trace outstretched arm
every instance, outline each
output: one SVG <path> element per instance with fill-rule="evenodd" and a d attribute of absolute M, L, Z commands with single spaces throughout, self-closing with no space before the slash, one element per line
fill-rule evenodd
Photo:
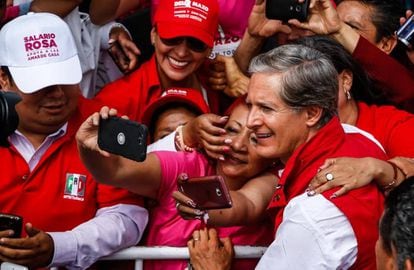
<path fill-rule="evenodd" d="M 124 188 L 143 196 L 155 198 L 160 185 L 161 176 L 160 167 L 160 163 L 158 159 L 155 155 L 149 154 L 144 162 L 139 163 L 119 156 L 110 154 L 100 149 L 97 143 L 98 135 L 98 131 L 100 116 L 104 119 L 117 114 L 117 110 L 103 107 L 99 113 L 95 113 L 88 118 L 80 127 L 76 135 L 77 144 L 82 161 L 98 182 Z"/>
<path fill-rule="evenodd" d="M 248 181 L 241 189 L 234 191 L 230 191 L 230 195 L 233 203 L 231 208 L 225 209 L 203 211 L 197 208 L 197 205 L 189 198 L 179 191 L 174 192 L 173 195 L 174 199 L 179 203 L 177 209 L 182 217 L 185 219 L 201 219 L 207 212 L 208 216 L 207 224 L 217 226 L 233 226 L 251 224 L 257 223 L 261 220 L 275 190 L 278 179 L 274 174 L 269 173 L 265 173 L 257 177 Z"/>
<path fill-rule="evenodd" d="M 340 158 L 335 158 L 327 159 L 321 167 L 321 169 L 313 179 L 310 184 L 309 188 L 308 195 L 315 195 L 338 186 L 342 187 L 332 195 L 335 197 L 340 196 L 354 189 L 367 185 L 373 180 L 385 191 L 388 191 L 397 186 L 406 179 L 408 173 L 412 174 L 414 171 L 414 163 L 412 158 L 404 158 L 398 157 L 385 161 L 378 159 L 369 157 L 363 158 L 356 158 L 342 157 Z M 331 174 L 331 180 L 328 180 L 327 174 Z"/>

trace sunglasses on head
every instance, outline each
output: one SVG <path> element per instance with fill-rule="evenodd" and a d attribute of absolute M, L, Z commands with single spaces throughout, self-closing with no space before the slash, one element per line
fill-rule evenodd
<path fill-rule="evenodd" d="M 168 46 L 175 46 L 180 45 L 185 39 L 186 41 L 187 47 L 191 50 L 195 52 L 203 52 L 207 49 L 207 45 L 203 42 L 195 38 L 189 37 L 179 37 L 167 39 L 166 38 L 162 38 L 160 37 L 161 42 Z"/>

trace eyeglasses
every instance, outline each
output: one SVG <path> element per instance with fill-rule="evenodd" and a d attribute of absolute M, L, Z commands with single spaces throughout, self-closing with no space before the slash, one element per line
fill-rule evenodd
<path fill-rule="evenodd" d="M 187 45 L 189 49 L 195 52 L 200 52 L 198 53 L 204 52 L 207 48 L 208 46 L 203 42 L 195 38 L 189 37 L 179 37 L 167 39 L 159 37 L 162 42 L 163 43 L 168 46 L 175 46 L 179 45 L 185 40 Z"/>

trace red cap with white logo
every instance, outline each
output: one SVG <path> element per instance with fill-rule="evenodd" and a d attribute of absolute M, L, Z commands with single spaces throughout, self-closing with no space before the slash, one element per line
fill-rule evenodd
<path fill-rule="evenodd" d="M 154 19 L 154 23 L 161 38 L 192 37 L 204 42 L 209 47 L 213 47 L 214 38 L 218 28 L 218 24 L 219 6 L 217 0 L 161 0 L 155 13 Z"/>
<path fill-rule="evenodd" d="M 175 103 L 181 103 L 189 105 L 193 109 L 192 111 L 197 115 L 210 112 L 209 106 L 204 99 L 202 94 L 199 90 L 188 88 L 170 88 L 165 90 L 160 98 L 156 99 L 145 108 L 142 119 L 142 123 L 146 124 L 147 126 L 151 125 L 151 121 L 154 116 L 155 112 L 162 107 L 168 104 Z"/>
<path fill-rule="evenodd" d="M 20 91 L 27 94 L 30 94 L 49 86 L 54 85 L 61 85 L 76 84 L 80 82 L 82 74 L 76 47 L 72 34 L 67 24 L 59 17 L 53 14 L 47 13 L 27 13 L 29 14 L 20 16 L 3 26 L 0 32 L 0 65 L 8 67 L 13 79 Z"/>

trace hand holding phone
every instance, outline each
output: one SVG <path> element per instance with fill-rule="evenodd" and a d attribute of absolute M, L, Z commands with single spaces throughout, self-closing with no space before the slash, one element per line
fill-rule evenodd
<path fill-rule="evenodd" d="M 265 13 L 267 18 L 270 19 L 280 20 L 286 22 L 291 19 L 296 19 L 302 22 L 306 20 L 308 16 L 308 12 L 310 0 L 306 0 L 302 3 L 299 3 L 298 0 L 266 0 L 266 6 Z"/>
<path fill-rule="evenodd" d="M 10 229 L 14 231 L 14 234 L 9 237 L 13 238 L 17 238 L 21 237 L 22 228 L 23 222 L 22 218 L 19 216 L 10 214 L 0 213 L 0 231 L 10 230 Z"/>
<path fill-rule="evenodd" d="M 98 146 L 103 150 L 115 154 L 137 161 L 144 161 L 146 157 L 148 129 L 145 125 L 129 120 L 118 117 L 113 117 L 113 116 L 106 119 L 101 118 L 98 131 Z"/>
<path fill-rule="evenodd" d="M 210 176 L 189 178 L 185 176 L 181 175 L 177 179 L 177 183 L 179 191 L 194 201 L 199 209 L 204 210 L 215 209 L 232 208 L 232 203 L 230 194 L 222 176 L 218 175 Z"/>

